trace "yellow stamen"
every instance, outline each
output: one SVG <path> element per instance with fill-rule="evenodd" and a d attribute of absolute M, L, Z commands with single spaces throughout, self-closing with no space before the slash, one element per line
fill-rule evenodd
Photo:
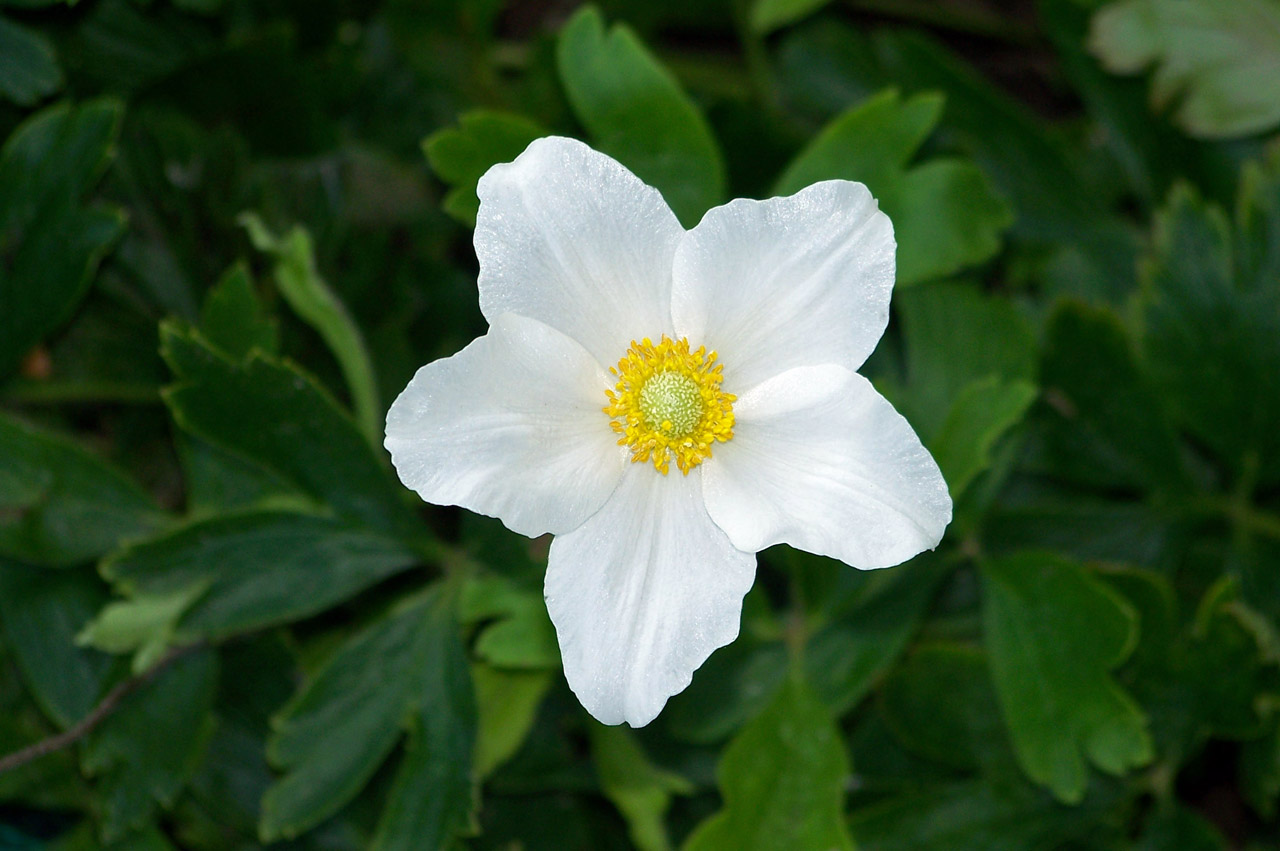
<path fill-rule="evenodd" d="M 614 388 L 605 391 L 610 403 L 602 409 L 612 419 L 611 426 L 619 436 L 618 444 L 630 447 L 634 463 L 652 462 L 658 471 L 666 475 L 673 457 L 678 468 L 685 474 L 711 456 L 711 443 L 727 441 L 733 437 L 734 414 L 731 407 L 737 396 L 721 391 L 723 366 L 716 362 L 716 354 L 701 347 L 691 352 L 687 338 L 674 341 L 664 335 L 656 346 L 649 338 L 632 342 L 626 354 L 610 372 L 618 379 Z"/>

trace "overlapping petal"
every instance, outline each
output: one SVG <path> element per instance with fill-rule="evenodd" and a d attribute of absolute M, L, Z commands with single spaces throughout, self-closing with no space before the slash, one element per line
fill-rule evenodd
<path fill-rule="evenodd" d="M 725 366 L 726 388 L 738 394 L 769 378 L 793 367 L 834 362 L 854 371 L 872 351 L 887 325 L 896 262 L 892 225 L 863 184 L 837 180 L 817 183 L 790 197 L 758 201 L 739 199 L 710 211 L 684 239 L 676 252 L 672 296 L 672 316 L 678 333 L 717 352 Z"/>
<path fill-rule="evenodd" d="M 654 719 L 669 697 L 687 687 L 694 672 L 715 649 L 734 640 L 738 634 L 742 600 L 754 580 L 755 554 L 736 549 L 709 517 L 702 501 L 700 474 L 660 476 L 648 465 L 631 465 L 610 500 L 578 530 L 555 538 L 550 550 L 545 590 L 548 609 L 557 631 L 568 683 L 588 711 L 603 723 L 640 726 Z"/>
<path fill-rule="evenodd" d="M 953 506 L 939 468 L 905 419 L 864 378 L 837 365 L 796 368 L 760 384 L 739 398 L 734 440 L 716 448 L 715 460 L 704 465 L 704 491 L 708 513 L 739 549 L 756 551 L 780 542 L 839 559 L 858 568 L 893 566 L 937 545 L 951 516 Z"/>
<path fill-rule="evenodd" d="M 624 352 L 630 340 L 672 332 L 669 308 L 673 256 L 684 231 L 658 191 L 644 184 L 621 164 L 573 139 L 550 137 L 535 141 L 512 163 L 492 167 L 478 183 L 480 203 L 474 242 L 480 265 L 480 307 L 488 319 L 509 311 L 543 321 L 579 342 L 602 364 L 614 363 Z"/>
<path fill-rule="evenodd" d="M 460 505 L 482 514 L 499 517 L 512 530 L 530 536 L 574 530 L 604 503 L 620 480 L 626 457 L 601 410 L 608 376 L 583 347 L 553 328 L 528 318 L 506 313 L 495 319 L 490 331 L 457 354 L 422 367 L 394 403 L 387 416 L 386 445 L 401 480 L 430 503 Z"/>

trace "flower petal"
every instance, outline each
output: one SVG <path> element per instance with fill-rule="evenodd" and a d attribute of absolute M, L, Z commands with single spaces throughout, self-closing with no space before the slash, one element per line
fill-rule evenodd
<path fill-rule="evenodd" d="M 386 445 L 401 480 L 431 503 L 460 505 L 483 514 L 499 517 L 511 530 L 530 536 L 572 530 L 603 505 L 619 481 L 627 459 L 602 410 L 609 376 L 582 347 L 558 331 L 532 319 L 508 314 L 496 318 L 489 332 L 453 356 L 422 366 L 388 411 Z"/>
<path fill-rule="evenodd" d="M 626 472 L 617 490 L 603 508 L 579 529 L 554 539 L 550 550 L 545 589 L 548 610 L 557 630 L 567 681 L 586 709 L 602 723 L 642 726 L 657 716 L 669 697 L 688 687 L 693 673 L 715 649 L 733 641 L 738 635 L 742 600 L 754 580 L 755 555 L 737 550 L 711 520 L 703 506 L 699 473 L 659 475 L 648 465 L 636 464 Z"/>
<path fill-rule="evenodd" d="M 616 161 L 573 139 L 550 137 L 534 141 L 513 163 L 493 166 L 478 182 L 480 202 L 474 241 L 480 264 L 479 285 L 481 310 L 488 319 L 509 311 L 545 322 L 579 342 L 602 363 L 611 364 L 623 355 L 630 340 L 670 333 L 670 289 L 672 258 L 684 230 L 660 195 Z"/>
<path fill-rule="evenodd" d="M 855 371 L 874 348 L 886 327 L 895 267 L 895 247 L 892 225 L 864 185 L 847 181 L 834 180 L 817 183 L 792 196 L 761 201 L 739 199 L 710 211 L 681 243 L 675 257 L 672 310 L 677 333 L 717 352 L 725 369 L 726 389 L 739 394 L 760 382 L 793 367 L 834 362 Z"/>
<path fill-rule="evenodd" d="M 707 511 L 738 549 L 759 550 L 776 543 L 787 543 L 811 552 L 834 557 L 860 569 L 893 566 L 937 545 L 952 515 L 952 503 L 939 468 L 905 419 L 861 376 L 835 365 L 795 368 L 752 389 L 735 402 L 735 437 L 715 450 L 715 457 L 703 465 Z"/>

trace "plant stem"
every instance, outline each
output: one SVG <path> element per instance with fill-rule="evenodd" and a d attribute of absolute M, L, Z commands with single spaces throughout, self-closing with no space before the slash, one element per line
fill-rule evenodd
<path fill-rule="evenodd" d="M 88 735 L 114 712 L 128 695 L 153 679 L 180 657 L 203 645 L 196 644 L 172 649 L 153 666 L 142 673 L 118 683 L 84 718 L 63 732 L 49 737 L 0 758 L 0 775 L 19 768 L 42 757 L 68 747 Z"/>
<path fill-rule="evenodd" d="M 746 0 L 738 0 L 733 5 L 733 18 L 746 63 L 749 77 L 755 89 L 758 100 L 771 111 L 780 108 L 780 97 L 775 84 L 767 50 L 762 36 L 754 31 L 750 23 L 750 3 Z"/>

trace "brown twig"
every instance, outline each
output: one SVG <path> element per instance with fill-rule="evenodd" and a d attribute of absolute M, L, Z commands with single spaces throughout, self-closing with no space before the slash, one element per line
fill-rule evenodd
<path fill-rule="evenodd" d="M 149 669 L 119 683 L 108 692 L 93 710 L 77 723 L 63 732 L 49 737 L 0 758 L 0 775 L 8 772 L 49 754 L 70 746 L 90 733 L 117 709 L 124 698 L 137 689 L 152 680 L 179 658 L 203 645 L 197 644 L 172 649 Z"/>

